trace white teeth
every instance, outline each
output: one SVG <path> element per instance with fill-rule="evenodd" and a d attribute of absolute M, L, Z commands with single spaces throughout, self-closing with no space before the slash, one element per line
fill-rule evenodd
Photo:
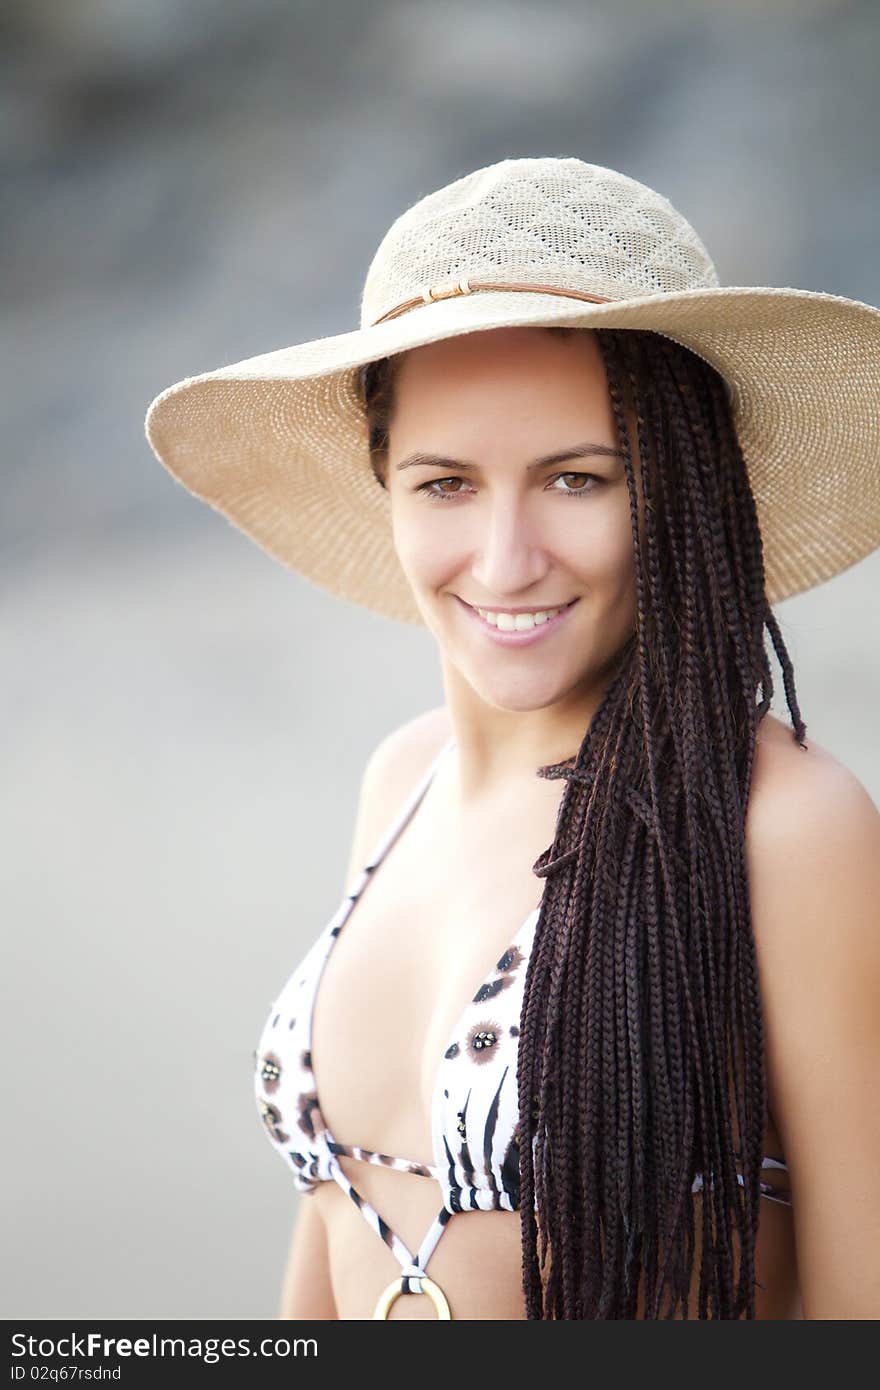
<path fill-rule="evenodd" d="M 504 631 L 514 631 L 527 630 L 544 623 L 561 612 L 563 608 L 557 608 L 527 613 L 512 614 L 501 612 L 494 612 L 477 608 L 476 610 L 484 620 Z"/>

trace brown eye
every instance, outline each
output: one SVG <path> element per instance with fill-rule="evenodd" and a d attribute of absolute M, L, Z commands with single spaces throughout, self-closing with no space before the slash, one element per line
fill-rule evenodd
<path fill-rule="evenodd" d="M 461 487 L 450 490 L 440 489 L 440 485 L 446 483 L 463 483 L 463 479 L 454 476 L 430 481 L 418 486 L 414 491 L 426 495 L 429 499 L 440 501 L 456 496 L 461 492 Z"/>
<path fill-rule="evenodd" d="M 595 475 L 583 473 L 569 472 L 557 475 L 551 488 L 566 495 L 578 496 L 591 493 L 595 490 L 601 480 Z M 554 485 L 561 480 L 566 480 L 566 486 L 560 489 Z M 568 480 L 574 480 L 583 485 L 577 486 L 568 486 Z"/>

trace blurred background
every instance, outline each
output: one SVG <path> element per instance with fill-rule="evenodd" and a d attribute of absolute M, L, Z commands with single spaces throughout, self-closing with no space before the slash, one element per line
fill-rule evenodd
<path fill-rule="evenodd" d="M 723 283 L 792 285 L 880 303 L 878 88 L 880 9 L 873 0 L 702 0 L 483 0 L 478 7 L 451 0 L 7 0 L 0 19 L 0 146 L 2 153 L 3 506 L 0 510 L 3 737 L 2 860 L 5 1165 L 2 1302 L 6 1318 L 273 1318 L 296 1201 L 288 1171 L 270 1148 L 252 1098 L 252 1051 L 280 984 L 340 901 L 362 763 L 386 731 L 443 698 L 430 636 L 342 604 L 284 570 L 168 477 L 144 442 L 143 417 L 150 399 L 172 381 L 266 350 L 355 327 L 364 272 L 388 224 L 421 195 L 501 157 L 563 154 L 618 168 L 665 193 L 704 237 Z M 878 554 L 814 591 L 778 605 L 808 729 L 880 799 Z"/>

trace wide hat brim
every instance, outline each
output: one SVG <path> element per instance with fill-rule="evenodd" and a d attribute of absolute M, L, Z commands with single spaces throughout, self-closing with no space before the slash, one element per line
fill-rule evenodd
<path fill-rule="evenodd" d="M 357 370 L 369 361 L 464 333 L 514 326 L 550 326 L 655 330 L 707 360 L 729 384 L 734 423 L 747 467 L 762 534 L 767 593 L 771 603 L 810 588 L 848 568 L 880 546 L 880 309 L 850 299 L 818 292 L 772 287 L 717 287 L 659 293 L 595 305 L 548 294 L 490 290 L 425 304 L 377 325 L 280 349 L 183 380 L 159 394 L 148 408 L 145 426 L 151 448 L 173 477 L 249 536 L 271 556 L 325 590 L 401 622 L 423 622 L 393 546 L 389 496 L 376 482 L 369 464 L 366 421 L 357 389 Z"/>

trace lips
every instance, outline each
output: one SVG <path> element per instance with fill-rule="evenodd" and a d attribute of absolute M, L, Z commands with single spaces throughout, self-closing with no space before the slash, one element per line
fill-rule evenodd
<path fill-rule="evenodd" d="M 472 621 L 478 626 L 478 630 L 499 646 L 526 646 L 548 638 L 558 630 L 567 620 L 569 613 L 579 600 L 576 598 L 564 606 L 555 616 L 541 625 L 536 625 L 528 629 L 507 631 L 503 630 L 485 620 L 472 606 L 456 596 L 457 600 Z M 544 609 L 534 609 L 498 610 L 496 611 L 523 612 L 548 611 Z"/>

